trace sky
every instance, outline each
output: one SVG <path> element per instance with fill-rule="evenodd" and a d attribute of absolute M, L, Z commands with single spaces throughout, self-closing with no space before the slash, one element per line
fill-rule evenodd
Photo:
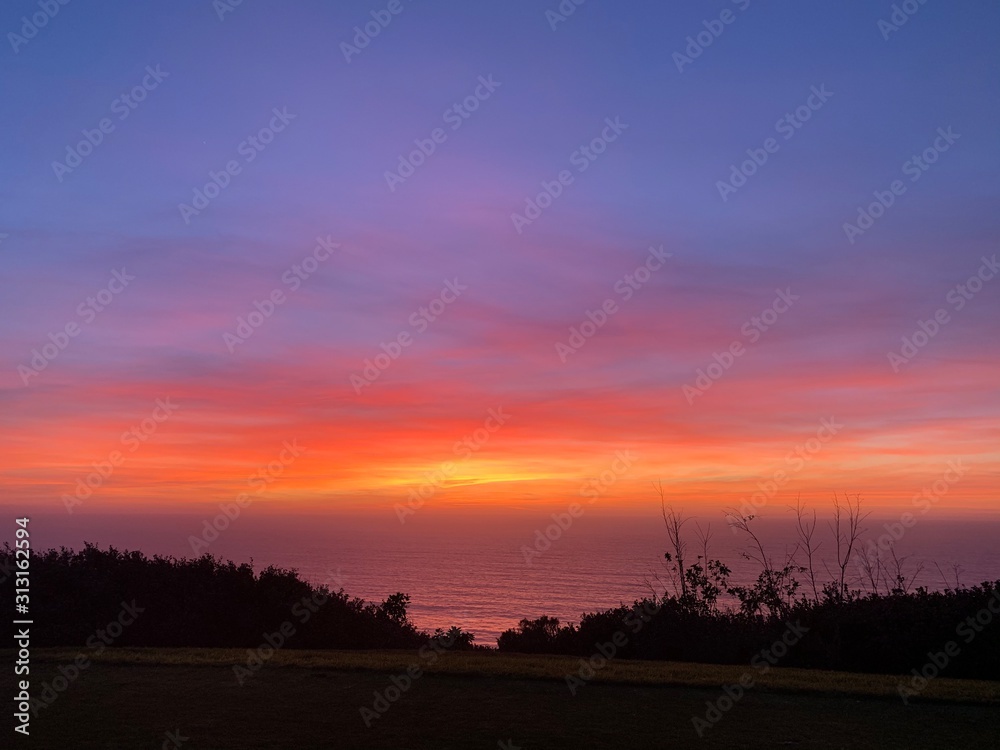
<path fill-rule="evenodd" d="M 986 1 L 913 3 L 911 16 L 887 2 L 535 2 L 304 2 L 66 3 L 52 16 L 35 2 L 13 0 L 0 11 L 0 135 L 0 453 L 4 505 L 73 514 L 177 511 L 253 502 L 263 512 L 410 515 L 424 509 L 561 510 L 578 501 L 625 514 L 659 506 L 660 497 L 689 509 L 829 503 L 834 494 L 859 493 L 870 507 L 905 511 L 923 498 L 942 516 L 993 513 L 1000 507 L 998 188 L 998 5 Z"/>

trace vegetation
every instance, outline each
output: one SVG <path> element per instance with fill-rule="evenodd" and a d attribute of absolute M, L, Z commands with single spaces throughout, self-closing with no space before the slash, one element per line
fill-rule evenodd
<path fill-rule="evenodd" d="M 1000 580 L 964 588 L 957 581 L 940 592 L 913 586 L 913 575 L 891 549 L 862 545 L 864 515 L 858 499 L 835 504 L 831 565 L 821 565 L 816 537 L 816 517 L 797 505 L 798 541 L 780 560 L 771 559 L 756 533 L 753 516 L 733 511 L 728 520 L 748 541 L 743 557 L 757 564 L 760 572 L 751 583 L 734 584 L 729 566 L 710 555 L 710 533 L 696 526 L 696 549 L 689 553 L 688 518 L 662 503 L 669 548 L 664 557 L 664 575 L 652 582 L 650 595 L 630 605 L 584 614 L 578 624 L 563 624 L 551 616 L 525 620 L 498 638 L 499 652 L 588 656 L 613 644 L 615 658 L 748 665 L 794 629 L 797 635 L 771 666 L 907 675 L 926 664 L 931 656 L 953 647 L 943 672 L 946 676 L 1000 680 L 1000 623 Z M 63 548 L 33 555 L 31 570 L 33 590 L 46 593 L 32 601 L 32 647 L 91 646 L 125 604 L 137 606 L 142 613 L 99 644 L 120 647 L 193 647 L 257 649 L 261 654 L 270 648 L 313 649 L 415 649 L 429 643 L 453 651 L 480 649 L 472 634 L 455 627 L 430 633 L 419 631 L 408 618 L 409 596 L 400 592 L 379 603 L 368 602 L 331 587 L 304 582 L 295 571 L 268 567 L 256 573 L 251 565 L 219 561 L 209 555 L 187 560 L 87 546 L 76 552 Z M 13 549 L 0 550 L 0 570 L 13 565 Z M 14 586 L 10 575 L 0 584 L 0 594 Z"/>
<path fill-rule="evenodd" d="M 734 510 L 727 516 L 731 526 L 747 538 L 745 557 L 760 568 L 755 581 L 746 585 L 733 585 L 729 567 L 709 554 L 710 534 L 697 526 L 697 551 L 692 560 L 683 528 L 691 520 L 663 503 L 663 515 L 668 541 L 663 578 L 656 579 L 665 591 L 625 606 L 583 615 L 579 624 L 562 625 L 553 617 L 522 620 L 518 627 L 504 632 L 497 641 L 501 652 L 573 654 L 584 657 L 594 653 L 597 644 L 611 642 L 617 633 L 628 640 L 616 650 L 618 657 L 744 665 L 780 639 L 792 623 L 806 634 L 780 658 L 782 666 L 900 674 L 919 668 L 953 641 L 959 652 L 947 665 L 948 676 L 1000 679 L 1000 580 L 965 588 L 957 582 L 936 593 L 913 585 L 914 576 L 890 546 L 862 545 L 864 519 L 859 498 L 836 501 L 831 525 L 834 559 L 820 571 L 815 517 L 796 505 L 798 540 L 790 552 L 777 562 L 768 555 L 753 526 L 754 517 Z M 637 613 L 643 613 L 641 628 L 636 626 Z M 733 604 L 722 604 L 723 595 Z"/>
<path fill-rule="evenodd" d="M 301 668 L 350 672 L 363 671 L 391 674 L 401 674 L 413 663 L 419 664 L 424 675 L 434 675 L 556 681 L 566 690 L 566 676 L 576 672 L 580 664 L 580 658 L 566 655 L 502 653 L 494 649 L 447 651 L 432 659 L 418 650 L 327 650 L 281 649 L 270 658 L 260 673 L 265 682 L 272 669 Z M 588 684 L 610 684 L 655 687 L 689 687 L 710 688 L 737 683 L 748 666 L 641 660 L 615 659 L 596 672 Z M 897 676 L 776 667 L 759 676 L 755 689 L 792 694 L 809 694 L 864 698 L 885 698 L 900 702 Z M 245 659 L 247 651 L 238 649 L 140 648 L 115 648 L 89 656 L 93 665 L 206 667 L 215 666 L 231 667 Z M 940 677 L 930 682 L 917 701 L 1000 706 L 1000 682 Z M 50 664 L 71 663 L 78 652 L 74 649 L 42 649 L 36 654 L 37 661 Z"/>
<path fill-rule="evenodd" d="M 83 646 L 99 631 L 103 631 L 126 603 L 142 610 L 108 645 L 179 647 L 258 647 L 264 634 L 294 631 L 282 644 L 288 648 L 416 648 L 433 638 L 446 639 L 450 649 L 472 648 L 474 635 L 455 628 L 430 634 L 419 631 L 408 619 L 409 596 L 398 592 L 377 605 L 324 585 L 316 586 L 302 580 L 296 572 L 269 566 L 256 574 L 251 564 L 224 563 L 208 555 L 193 560 L 155 556 L 151 558 L 139 552 L 125 552 L 88 545 L 77 552 L 65 548 L 32 554 L 31 564 L 32 591 L 45 593 L 32 599 L 32 646 Z M 13 550 L 7 545 L 0 553 L 0 568 L 13 565 Z M 14 576 L 8 576 L 0 588 L 0 593 L 13 595 Z"/>
<path fill-rule="evenodd" d="M 358 711 L 418 657 L 414 652 L 341 652 L 280 650 L 256 677 L 237 687 L 231 668 L 246 652 L 172 649 L 142 650 L 108 649 L 32 724 L 31 747 L 83 750 L 171 747 L 167 732 L 184 737 L 183 750 L 234 748 L 239 750 L 432 747 L 446 749 L 511 747 L 552 749 L 589 747 L 724 748 L 808 747 L 817 750 L 877 750 L 973 747 L 992 747 L 1000 731 L 996 684 L 938 679 L 926 691 L 959 690 L 951 698 L 935 692 L 935 701 L 906 706 L 896 697 L 872 697 L 893 692 L 890 679 L 865 676 L 772 669 L 758 689 L 749 692 L 700 739 L 691 722 L 722 694 L 719 685 L 733 683 L 742 667 L 615 661 L 574 696 L 567 690 L 561 674 L 574 668 L 578 658 L 471 652 L 447 654 L 435 664 L 368 729 Z M 37 680 L 51 682 L 75 652 L 39 653 L 32 667 Z M 849 687 L 844 693 L 810 691 L 802 686 L 816 683 Z"/>

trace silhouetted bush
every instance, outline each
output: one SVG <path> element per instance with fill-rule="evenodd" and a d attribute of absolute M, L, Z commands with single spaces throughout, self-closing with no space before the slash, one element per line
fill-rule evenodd
<path fill-rule="evenodd" d="M 697 553 L 691 561 L 683 529 L 690 519 L 666 504 L 662 484 L 659 489 L 669 551 L 664 554 L 667 591 L 625 606 L 583 615 L 579 624 L 561 626 L 554 618 L 523 619 L 517 628 L 505 631 L 498 639 L 499 651 L 567 654 L 589 657 L 613 642 L 615 655 L 624 658 L 739 664 L 749 664 L 794 627 L 805 633 L 780 654 L 779 666 L 900 674 L 922 669 L 929 661 L 947 661 L 944 676 L 1000 679 L 1000 580 L 967 588 L 957 581 L 939 593 L 911 587 L 922 563 L 912 574 L 890 544 L 865 543 L 861 497 L 836 499 L 830 529 L 835 557 L 825 579 L 817 570 L 816 512 L 809 514 L 800 502 L 795 505 L 797 544 L 775 563 L 754 530 L 754 516 L 735 509 L 726 513 L 730 527 L 746 536 L 749 544 L 741 556 L 759 566 L 759 576 L 749 585 L 731 585 L 729 567 L 709 555 L 710 530 L 697 526 Z M 732 608 L 720 607 L 721 595 L 731 596 Z"/>
<path fill-rule="evenodd" d="M 206 555 L 196 559 L 180 559 L 107 549 L 88 544 L 77 552 L 65 548 L 32 553 L 30 568 L 30 605 L 32 646 L 80 646 L 119 615 L 123 603 L 134 602 L 143 612 L 115 638 L 113 646 L 188 647 L 258 647 L 265 633 L 274 633 L 286 622 L 295 627 L 295 635 L 287 640 L 287 647 L 361 649 L 414 648 L 426 643 L 431 636 L 416 629 L 407 616 L 408 595 L 394 594 L 378 605 L 303 581 L 295 571 L 268 567 L 256 574 L 249 564 L 236 565 Z M 6 572 L 0 585 L 4 602 L 14 599 L 13 550 L 6 545 L 0 553 L 0 568 Z M 457 648 L 472 648 L 472 636 L 455 628 Z"/>
<path fill-rule="evenodd" d="M 808 631 L 780 660 L 777 666 L 898 674 L 922 667 L 932 653 L 941 653 L 950 640 L 956 643 L 961 652 L 949 662 L 944 676 L 1000 680 L 1000 614 L 991 613 L 993 621 L 985 625 L 974 619 L 990 605 L 1000 612 L 1000 580 L 968 588 L 933 593 L 919 587 L 914 593 L 829 595 L 817 602 L 803 598 L 788 607 L 784 617 L 724 610 L 705 610 L 675 596 L 637 601 L 631 605 L 583 615 L 579 624 L 560 626 L 557 619 L 546 617 L 522 621 L 517 628 L 505 631 L 498 639 L 498 650 L 508 652 L 565 654 L 587 657 L 595 653 L 598 645 L 613 642 L 616 633 L 623 633 L 627 640 L 617 651 L 618 658 L 745 664 L 779 640 L 792 622 Z M 636 626 L 638 614 L 652 612 L 640 627 Z"/>

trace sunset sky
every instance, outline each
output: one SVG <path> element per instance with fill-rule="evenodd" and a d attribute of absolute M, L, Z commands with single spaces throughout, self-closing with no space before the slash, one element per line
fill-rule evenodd
<path fill-rule="evenodd" d="M 695 509 L 737 505 L 782 470 L 772 505 L 860 492 L 874 508 L 899 509 L 958 465 L 963 472 L 938 495 L 941 515 L 996 511 L 1000 505 L 1000 346 L 998 75 L 995 2 L 927 3 L 895 31 L 885 31 L 893 3 L 585 2 L 562 21 L 545 14 L 558 2 L 243 3 L 222 14 L 210 1 L 159 8 L 118 1 L 67 4 L 30 38 L 12 41 L 38 5 L 14 1 L 0 11 L 3 158 L 0 174 L 0 479 L 4 505 L 78 513 L 198 510 L 249 493 L 263 510 L 393 514 L 415 488 L 430 482 L 425 507 L 555 511 L 598 490 L 602 509 L 631 513 L 658 506 L 653 480 L 677 503 Z M 362 49 L 354 28 L 392 18 Z M 858 215 L 881 196 L 873 221 Z M 102 463 L 115 466 L 80 490 Z"/>

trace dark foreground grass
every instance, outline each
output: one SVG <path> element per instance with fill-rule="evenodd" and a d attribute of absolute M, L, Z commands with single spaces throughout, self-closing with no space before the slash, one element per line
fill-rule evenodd
<path fill-rule="evenodd" d="M 93 662 L 32 724 L 31 739 L 14 745 L 35 748 L 124 750 L 163 748 L 168 731 L 181 730 L 185 750 L 292 748 L 394 748 L 497 748 L 500 739 L 527 750 L 558 748 L 929 748 L 996 747 L 1000 739 L 1000 683 L 933 680 L 924 695 L 936 698 L 907 706 L 894 693 L 897 678 L 773 668 L 746 694 L 701 740 L 694 731 L 691 716 L 704 716 L 707 703 L 721 696 L 720 685 L 737 681 L 745 668 L 615 661 L 572 697 L 562 677 L 580 665 L 576 658 L 475 653 L 449 654 L 433 665 L 406 652 L 333 652 L 281 651 L 240 687 L 231 665 L 245 662 L 246 651 L 179 649 L 108 650 Z M 369 729 L 358 711 L 391 685 L 390 675 L 402 673 L 409 663 L 428 669 Z M 36 651 L 32 671 L 34 691 L 77 654 L 74 650 Z"/>

